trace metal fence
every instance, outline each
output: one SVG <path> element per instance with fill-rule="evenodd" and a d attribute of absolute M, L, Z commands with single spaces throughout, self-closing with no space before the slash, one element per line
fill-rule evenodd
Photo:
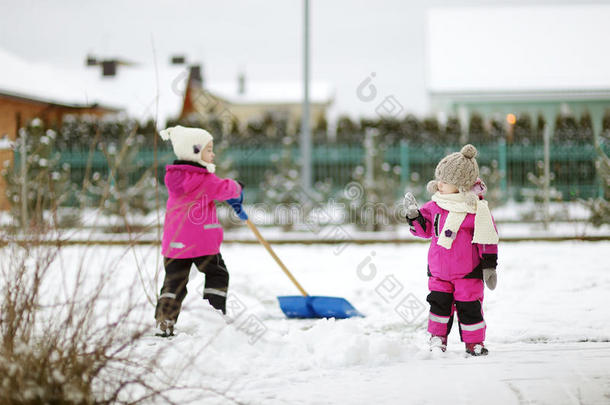
<path fill-rule="evenodd" d="M 503 199 L 526 199 L 525 189 L 534 192 L 539 188 L 536 179 L 542 175 L 543 145 L 508 145 L 502 141 L 494 144 L 477 145 L 479 153 L 477 160 L 488 176 L 494 177 L 494 181 L 484 178 L 490 186 L 500 190 Z M 551 187 L 560 192 L 562 200 L 603 196 L 602 184 L 596 172 L 595 165 L 597 155 L 593 145 L 585 144 L 552 144 L 550 152 Z M 407 187 L 423 187 L 427 181 L 433 178 L 434 169 L 439 160 L 446 155 L 459 149 L 459 145 L 437 146 L 402 144 L 379 150 L 379 160 L 393 169 L 382 175 L 395 176 L 400 187 L 396 190 L 397 196 Z M 248 185 L 248 199 L 252 202 L 260 202 L 263 198 L 260 188 L 267 175 L 277 172 L 280 158 L 289 152 L 294 168 L 298 168 L 299 147 L 273 147 L 241 148 L 237 146 L 224 151 L 217 156 L 217 160 L 229 160 L 231 169 L 241 181 Z M 339 190 L 353 180 L 356 169 L 364 166 L 365 149 L 361 146 L 339 145 L 324 145 L 313 148 L 313 166 L 314 182 L 330 180 L 334 190 Z M 97 172 L 103 175 L 109 171 L 107 159 L 101 151 L 73 151 L 61 153 L 60 164 L 70 164 L 72 181 L 76 183 L 81 182 L 89 166 L 89 174 Z M 129 181 L 134 184 L 155 163 L 154 150 L 140 149 L 130 160 Z M 163 167 L 175 158 L 171 149 L 161 149 L 157 151 L 158 179 L 163 182 L 164 171 Z M 608 154 L 610 144 L 603 147 Z"/>

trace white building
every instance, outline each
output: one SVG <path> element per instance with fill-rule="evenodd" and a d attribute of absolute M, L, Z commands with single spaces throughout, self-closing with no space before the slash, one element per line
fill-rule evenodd
<path fill-rule="evenodd" d="M 573 5 L 567 6 L 542 6 L 432 9 L 428 12 L 426 40 L 427 90 L 433 111 L 440 115 L 457 114 L 464 126 L 468 123 L 470 114 L 475 110 L 487 117 L 499 118 L 524 112 L 544 115 L 548 124 L 559 112 L 579 115 L 586 111 L 591 114 L 595 135 L 600 133 L 604 110 L 610 109 L 610 5 Z"/>

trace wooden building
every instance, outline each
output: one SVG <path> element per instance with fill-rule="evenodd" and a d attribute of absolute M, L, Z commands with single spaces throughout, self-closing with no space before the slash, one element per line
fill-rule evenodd
<path fill-rule="evenodd" d="M 117 113 L 117 109 L 94 104 L 90 105 L 64 104 L 30 96 L 13 94 L 0 89 L 0 168 L 13 163 L 13 151 L 11 146 L 18 137 L 18 129 L 26 125 L 34 118 L 39 118 L 47 125 L 60 125 L 66 115 L 84 115 L 101 116 L 111 113 Z M 6 210 L 10 207 L 6 198 L 4 178 L 0 176 L 0 210 Z"/>
<path fill-rule="evenodd" d="M 180 118 L 195 118 L 203 121 L 213 118 L 219 119 L 225 124 L 229 126 L 233 120 L 243 129 L 249 122 L 263 120 L 267 115 L 286 120 L 288 124 L 289 131 L 297 131 L 300 124 L 302 112 L 302 83 L 296 82 L 246 82 L 245 75 L 240 75 L 235 82 L 227 83 L 204 83 L 198 66 L 192 66 L 187 83 Z M 310 90 L 310 124 L 313 128 L 318 122 L 326 120 L 328 110 L 333 102 L 332 88 L 323 83 L 312 83 Z"/>

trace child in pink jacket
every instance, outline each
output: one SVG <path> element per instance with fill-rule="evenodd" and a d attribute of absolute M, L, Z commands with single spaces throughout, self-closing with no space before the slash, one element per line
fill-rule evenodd
<path fill-rule="evenodd" d="M 476 159 L 477 149 L 471 145 L 465 145 L 461 151 L 449 155 L 442 159 L 435 169 L 435 179 L 428 184 L 428 189 L 432 194 L 432 200 L 419 208 L 411 192 L 404 197 L 408 220 L 413 235 L 431 240 L 428 256 L 428 282 L 430 293 L 427 298 L 430 308 L 428 327 L 431 349 L 446 350 L 447 338 L 452 326 L 454 312 L 457 308 L 461 340 L 465 343 L 467 353 L 476 356 L 489 353 L 484 345 L 486 326 L 483 316 L 482 304 L 484 293 L 484 281 L 491 290 L 495 288 L 497 280 L 496 274 L 498 234 L 486 201 L 482 199 L 484 184 L 478 179 L 479 171 Z"/>
<path fill-rule="evenodd" d="M 203 297 L 216 309 L 225 312 L 229 275 L 219 249 L 223 239 L 223 230 L 218 220 L 214 201 L 228 201 L 240 216 L 245 215 L 240 205 L 243 200 L 242 187 L 235 180 L 218 178 L 215 174 L 213 143 L 213 137 L 204 129 L 176 126 L 159 132 L 164 140 L 171 140 L 174 152 L 178 158 L 173 164 L 166 166 L 165 184 L 169 193 L 165 218 L 162 245 L 162 253 L 164 257 L 165 278 L 155 311 L 155 319 L 162 336 L 171 336 L 181 308 L 181 304 L 187 293 L 187 284 L 192 263 L 206 275 Z"/>

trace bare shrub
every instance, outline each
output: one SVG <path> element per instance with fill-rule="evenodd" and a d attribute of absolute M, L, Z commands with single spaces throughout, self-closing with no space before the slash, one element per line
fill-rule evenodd
<path fill-rule="evenodd" d="M 38 235 L 18 244 L 10 241 L 2 249 L 0 287 L 3 295 L 0 310 L 0 403 L 7 404 L 36 403 L 60 403 L 87 404 L 152 402 L 156 399 L 168 400 L 166 393 L 175 388 L 174 381 L 159 381 L 155 375 L 157 355 L 146 358 L 135 349 L 150 329 L 150 325 L 138 319 L 138 312 L 147 304 L 120 295 L 131 293 L 127 289 L 112 297 L 108 288 L 112 272 L 96 268 L 97 278 L 85 270 L 84 259 L 77 268 L 61 269 L 56 265 L 63 247 L 63 241 L 58 237 L 50 241 Z"/>

